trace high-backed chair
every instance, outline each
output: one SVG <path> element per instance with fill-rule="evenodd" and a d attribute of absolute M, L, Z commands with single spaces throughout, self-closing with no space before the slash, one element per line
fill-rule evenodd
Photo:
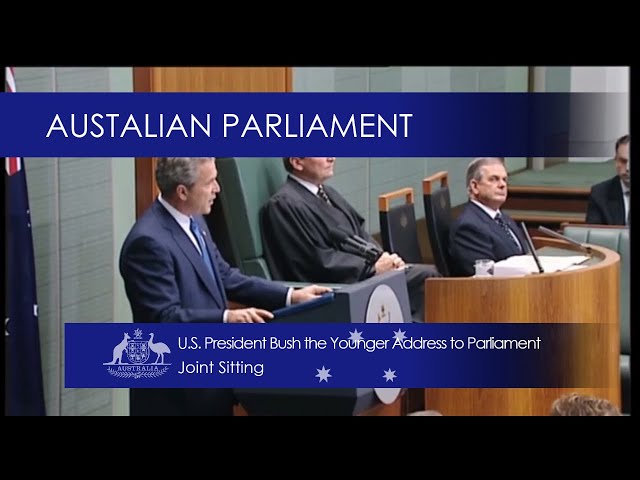
<path fill-rule="evenodd" d="M 419 245 L 414 205 L 414 190 L 409 187 L 378 196 L 378 205 L 382 245 L 385 251 L 396 253 L 407 263 L 422 263 L 422 256 Z M 404 203 L 391 207 L 392 200 L 404 197 Z"/>
<path fill-rule="evenodd" d="M 217 209 L 207 220 L 215 238 L 228 262 L 240 269 L 243 273 L 269 279 L 275 279 L 265 259 L 260 226 L 260 212 L 262 207 L 286 180 L 286 173 L 281 158 L 217 158 L 218 179 L 221 187 Z"/>
<path fill-rule="evenodd" d="M 630 325 L 630 255 L 629 228 L 621 226 L 606 226 L 585 224 L 579 225 L 569 224 L 564 226 L 562 234 L 582 243 L 588 243 L 605 247 L 616 252 L 620 255 L 620 351 L 620 367 L 622 391 L 622 407 L 623 413 L 630 413 L 631 397 L 630 387 L 631 383 L 630 362 L 631 348 Z"/>
<path fill-rule="evenodd" d="M 450 193 L 448 185 L 448 173 L 445 171 L 441 171 L 431 176 L 423 179 L 423 197 L 425 213 L 425 218 L 430 242 L 435 263 L 440 273 L 444 276 L 451 276 L 450 259 L 448 250 L 450 225 L 452 221 Z M 439 188 L 435 188 L 438 181 L 439 183 Z"/>

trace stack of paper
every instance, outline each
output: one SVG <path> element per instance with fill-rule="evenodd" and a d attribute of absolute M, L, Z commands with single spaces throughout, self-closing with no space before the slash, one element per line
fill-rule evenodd
<path fill-rule="evenodd" d="M 494 276 L 516 276 L 534 273 L 539 273 L 539 269 L 532 255 L 519 255 L 497 262 L 494 267 Z M 540 263 L 545 273 L 564 271 L 581 264 L 588 260 L 588 256 L 579 255 L 575 256 L 539 256 Z"/>

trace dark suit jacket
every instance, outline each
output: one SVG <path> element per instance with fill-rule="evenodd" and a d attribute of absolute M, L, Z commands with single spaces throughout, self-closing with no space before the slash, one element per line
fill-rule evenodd
<path fill-rule="evenodd" d="M 474 264 L 477 259 L 488 259 L 499 261 L 515 255 L 525 254 L 528 250 L 524 235 L 520 227 L 507 215 L 501 212 L 504 219 L 517 237 L 524 251 L 520 251 L 508 234 L 485 212 L 472 202 L 468 202 L 460 215 L 454 222 L 450 230 L 450 243 L 449 248 L 452 264 L 452 276 L 471 276 L 475 274 Z"/>
<path fill-rule="evenodd" d="M 626 225 L 624 201 L 620 177 L 616 176 L 610 179 L 593 186 L 589 197 L 586 218 L 586 224 L 617 225 Z"/>
<path fill-rule="evenodd" d="M 333 206 L 328 205 L 322 200 L 296 181 L 289 177 L 284 185 L 270 199 L 263 208 L 262 230 L 265 253 L 270 263 L 274 263 L 281 279 L 291 281 L 329 283 L 353 283 L 373 275 L 365 260 L 359 256 L 339 250 L 330 237 L 329 231 L 337 226 L 372 243 L 378 244 L 364 228 L 364 220 L 358 213 L 336 190 L 329 186 L 324 186 Z"/>
<path fill-rule="evenodd" d="M 227 307 L 227 299 L 246 305 L 272 310 L 285 306 L 287 288 L 259 278 L 245 276 L 226 262 L 221 256 L 202 217 L 197 218 L 204 235 L 214 266 L 217 281 L 213 281 L 196 247 L 167 210 L 156 200 L 132 228 L 123 245 L 120 256 L 120 270 L 132 310 L 134 322 L 148 323 L 173 322 L 222 322 L 224 311 Z M 231 413 L 233 402 L 231 391 L 208 389 L 196 389 L 187 391 L 178 389 L 132 389 L 131 402 L 131 415 L 153 414 L 158 415 L 219 415 Z"/>

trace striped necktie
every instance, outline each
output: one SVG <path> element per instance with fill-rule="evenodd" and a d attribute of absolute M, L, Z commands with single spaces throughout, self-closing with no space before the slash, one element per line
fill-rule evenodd
<path fill-rule="evenodd" d="M 498 224 L 506 233 L 510 240 L 517 246 L 519 251 L 522 251 L 520 245 L 514 236 L 514 234 L 508 225 L 505 221 L 500 213 L 498 213 L 495 218 L 495 220 Z"/>
<path fill-rule="evenodd" d="M 325 202 L 329 205 L 331 205 L 331 202 L 323 186 L 324 185 L 319 185 L 317 195 Z"/>

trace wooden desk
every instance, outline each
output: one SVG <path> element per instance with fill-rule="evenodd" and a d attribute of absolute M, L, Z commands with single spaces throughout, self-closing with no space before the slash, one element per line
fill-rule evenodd
<path fill-rule="evenodd" d="M 621 406 L 621 391 L 619 370 L 620 348 L 619 315 L 619 268 L 620 258 L 617 253 L 602 247 L 592 246 L 593 257 L 586 268 L 565 272 L 548 273 L 508 278 L 491 277 L 481 278 L 442 278 L 428 279 L 425 286 L 427 319 L 431 322 L 456 323 L 596 323 L 599 328 L 585 329 L 585 337 L 575 352 L 580 360 L 562 367 L 572 369 L 572 378 L 589 378 L 590 384 L 603 386 L 594 388 L 460 389 L 425 389 L 426 408 L 437 410 L 449 416 L 533 415 L 540 416 L 548 415 L 553 401 L 560 396 L 572 392 L 583 393 L 605 398 L 617 405 Z M 553 247 L 566 249 L 568 255 L 579 254 L 577 248 L 560 240 L 541 238 L 535 240 L 536 248 Z M 479 316 L 479 304 L 486 306 Z"/>

